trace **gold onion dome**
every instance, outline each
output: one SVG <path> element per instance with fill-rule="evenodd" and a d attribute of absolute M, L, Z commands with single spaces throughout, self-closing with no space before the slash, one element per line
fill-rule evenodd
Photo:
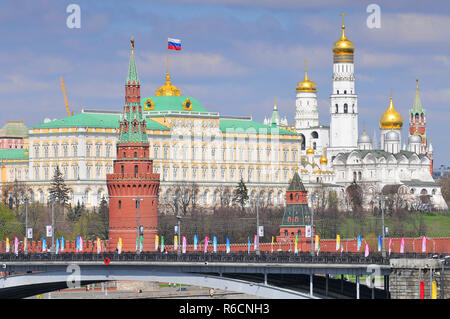
<path fill-rule="evenodd" d="M 325 155 L 325 151 L 324 149 L 323 154 L 319 161 L 321 165 L 322 164 L 327 164 L 328 162 L 328 160 L 326 156 Z"/>
<path fill-rule="evenodd" d="M 307 74 L 307 70 L 306 61 L 305 62 L 305 76 L 303 81 L 299 82 L 298 83 L 296 89 L 297 92 L 316 92 L 316 84 L 312 81 L 310 81 Z"/>
<path fill-rule="evenodd" d="M 306 154 L 311 155 L 315 154 L 314 153 L 314 150 L 311 146 L 310 144 L 310 147 L 307 149 Z"/>
<path fill-rule="evenodd" d="M 172 85 L 171 81 L 170 80 L 170 76 L 168 72 L 167 71 L 166 77 L 166 81 L 164 85 L 159 88 L 156 92 L 156 96 L 180 96 L 181 94 L 179 89 Z"/>
<path fill-rule="evenodd" d="M 343 18 L 342 30 L 342 34 L 340 39 L 334 43 L 333 50 L 334 55 L 353 55 L 354 53 L 354 46 L 353 42 L 347 39 L 345 35 L 344 14 L 342 14 Z"/>
<path fill-rule="evenodd" d="M 401 115 L 398 113 L 394 107 L 392 99 L 392 94 L 390 98 L 390 103 L 388 108 L 382 115 L 379 122 L 381 130 L 382 129 L 401 129 L 403 124 L 403 120 Z"/>

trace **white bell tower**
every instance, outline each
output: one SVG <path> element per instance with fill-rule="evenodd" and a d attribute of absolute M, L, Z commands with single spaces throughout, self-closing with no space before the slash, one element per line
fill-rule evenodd
<path fill-rule="evenodd" d="M 358 112 L 357 95 L 355 91 L 354 62 L 354 46 L 352 42 L 345 37 L 344 13 L 343 17 L 342 32 L 341 38 L 333 45 L 334 62 L 333 67 L 333 91 L 330 97 L 330 146 L 327 150 L 327 156 L 332 158 L 337 154 L 341 152 L 348 152 L 358 147 Z"/>

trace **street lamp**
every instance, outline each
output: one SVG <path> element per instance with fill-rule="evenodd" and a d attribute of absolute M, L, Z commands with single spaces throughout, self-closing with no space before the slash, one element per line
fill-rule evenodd
<path fill-rule="evenodd" d="M 311 224 L 310 222 L 311 229 L 311 233 L 310 231 L 311 237 L 311 255 L 314 256 L 314 237 L 313 239 L 314 233 L 314 200 L 318 198 L 318 194 L 316 193 L 311 193 L 310 197 L 311 201 Z"/>
<path fill-rule="evenodd" d="M 256 207 L 256 224 L 257 224 L 256 228 L 256 232 L 257 236 L 256 237 L 257 241 L 256 246 L 256 255 L 260 256 L 259 238 L 259 212 L 258 208 L 259 204 L 259 195 L 256 195 L 255 199 L 254 200 L 254 204 Z"/>
<path fill-rule="evenodd" d="M 137 214 L 137 238 L 136 253 L 140 254 L 142 247 L 141 248 L 140 234 L 141 232 L 139 220 L 139 212 L 140 202 L 144 200 L 142 197 L 138 196 L 132 200 L 136 202 Z"/>
<path fill-rule="evenodd" d="M 180 214 L 179 205 L 179 194 L 177 191 L 174 195 L 175 204 L 176 208 L 177 227 L 177 239 L 180 244 L 181 242 L 181 220 L 182 218 Z M 181 255 L 181 244 L 180 246 L 177 242 L 177 255 Z"/>
<path fill-rule="evenodd" d="M 387 196 L 382 194 L 380 194 L 376 196 L 376 198 L 380 203 L 382 215 L 382 248 L 381 246 L 382 253 L 382 257 L 386 257 L 385 246 L 384 247 L 385 238 L 385 234 L 384 217 L 385 201 L 387 198 Z"/>

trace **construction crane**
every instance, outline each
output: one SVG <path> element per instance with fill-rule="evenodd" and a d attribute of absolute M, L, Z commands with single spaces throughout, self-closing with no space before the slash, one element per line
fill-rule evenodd
<path fill-rule="evenodd" d="M 61 75 L 60 80 L 61 84 L 63 93 L 64 95 L 65 104 L 68 116 L 72 116 L 71 115 L 69 108 L 68 102 L 65 89 L 64 81 Z"/>

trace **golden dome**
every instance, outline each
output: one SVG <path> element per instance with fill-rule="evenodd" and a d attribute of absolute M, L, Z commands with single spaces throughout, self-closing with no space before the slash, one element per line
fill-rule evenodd
<path fill-rule="evenodd" d="M 303 81 L 297 83 L 296 91 L 299 92 L 316 92 L 316 84 L 312 81 L 310 81 L 308 77 L 307 72 L 306 59 L 305 62 L 305 76 Z"/>
<path fill-rule="evenodd" d="M 343 18 L 342 30 L 342 34 L 340 39 L 334 43 L 333 50 L 334 55 L 353 55 L 354 53 L 354 46 L 353 42 L 347 39 L 345 35 L 344 14 L 342 14 Z"/>
<path fill-rule="evenodd" d="M 306 154 L 311 155 L 315 154 L 314 153 L 314 150 L 311 146 L 310 144 L 310 147 L 307 149 Z"/>
<path fill-rule="evenodd" d="M 392 99 L 392 94 L 390 98 L 390 103 L 388 108 L 382 115 L 379 122 L 381 130 L 382 129 L 401 129 L 403 124 L 403 120 L 401 116 L 396 110 L 394 107 Z"/>
<path fill-rule="evenodd" d="M 319 161 L 321 165 L 322 164 L 327 164 L 328 162 L 328 160 L 326 156 L 325 155 L 325 151 L 324 149 L 323 154 Z"/>
<path fill-rule="evenodd" d="M 159 88 L 156 92 L 156 96 L 181 96 L 180 90 L 174 86 L 172 84 L 170 80 L 170 76 L 168 72 L 167 71 L 166 77 L 166 81 L 164 85 Z"/>

